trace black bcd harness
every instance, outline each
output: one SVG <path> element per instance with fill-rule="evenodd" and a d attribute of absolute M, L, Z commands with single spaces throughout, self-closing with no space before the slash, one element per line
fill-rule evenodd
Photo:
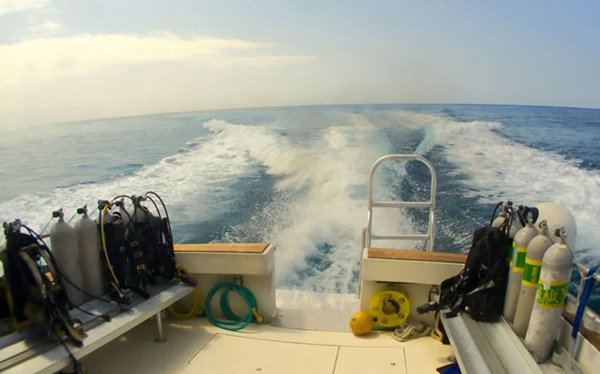
<path fill-rule="evenodd" d="M 81 366 L 65 345 L 66 338 L 78 346 L 83 346 L 84 335 L 82 322 L 74 319 L 69 315 L 70 303 L 64 287 L 62 275 L 51 251 L 39 235 L 18 221 L 3 224 L 6 240 L 6 248 L 4 269 L 8 284 L 9 305 L 16 325 L 21 326 L 28 323 L 42 324 L 46 326 L 51 337 L 56 339 L 64 345 L 73 361 L 76 372 L 80 372 Z"/>
<path fill-rule="evenodd" d="M 107 253 L 103 258 L 105 268 L 113 272 L 107 271 L 111 282 L 113 296 L 123 297 L 122 289 L 129 289 L 145 298 L 150 296 L 147 291 L 147 286 L 156 283 L 159 278 L 168 282 L 178 279 L 190 285 L 195 285 L 194 279 L 178 274 L 171 228 L 167 210 L 161 198 L 153 192 L 149 192 L 142 196 L 119 195 L 110 202 L 105 200 L 99 201 L 100 216 L 111 210 L 109 220 L 98 220 L 104 245 Z M 154 215 L 142 202 L 151 202 L 158 214 Z M 131 201 L 133 210 L 130 214 L 122 199 L 127 199 Z M 158 199 L 163 209 L 164 217 L 154 199 Z"/>
<path fill-rule="evenodd" d="M 508 278 L 509 267 L 508 262 L 509 250 L 512 243 L 508 233 L 512 222 L 510 213 L 508 218 L 499 227 L 485 226 L 478 229 L 474 232 L 472 244 L 469 251 L 463 268 L 460 273 L 443 281 L 440 287 L 440 296 L 438 302 L 431 302 L 417 308 L 419 314 L 431 311 L 445 311 L 444 317 L 449 318 L 454 317 L 460 312 L 468 312 L 474 320 L 489 322 L 498 320 L 502 314 Z"/>

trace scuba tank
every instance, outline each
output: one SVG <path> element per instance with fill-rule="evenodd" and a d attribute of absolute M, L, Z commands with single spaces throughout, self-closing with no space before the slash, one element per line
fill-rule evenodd
<path fill-rule="evenodd" d="M 521 285 L 514 315 L 513 329 L 518 336 L 524 338 L 528 327 L 542 265 L 542 260 L 546 252 L 554 243 L 548 235 L 546 220 L 540 221 L 540 234 L 533 238 L 529 243 L 527 247 L 524 268 L 522 275 Z"/>
<path fill-rule="evenodd" d="M 520 290 L 521 286 L 521 282 L 523 274 L 527 248 L 529 243 L 538 233 L 533 224 L 531 215 L 528 215 L 528 221 L 525 227 L 518 231 L 514 238 L 512 248 L 513 248 L 508 277 L 508 284 L 505 299 L 503 313 L 506 320 L 513 322 Z"/>
<path fill-rule="evenodd" d="M 82 282 L 78 261 L 79 254 L 77 242 L 77 237 L 75 231 L 68 223 L 64 221 L 64 214 L 61 208 L 57 211 L 53 212 L 53 217 L 58 217 L 58 221 L 52 228 L 50 233 L 51 243 L 51 249 L 56 261 L 59 271 L 65 279 L 65 288 L 69 301 L 74 305 L 82 305 L 85 301 L 85 295 L 76 288 L 81 288 Z"/>
<path fill-rule="evenodd" d="M 512 205 L 512 202 L 508 201 L 509 202 L 502 202 L 498 203 L 495 209 L 492 217 L 492 221 L 490 224 L 490 226 L 498 228 L 502 226 L 505 222 L 509 214 L 509 210 Z M 495 214 L 497 210 L 502 205 L 502 209 L 497 217 L 494 218 Z"/>
<path fill-rule="evenodd" d="M 63 286 L 63 276 L 58 268 L 55 256 L 40 236 L 18 220 L 8 223 L 4 223 L 4 230 L 7 241 L 5 256 L 6 262 L 4 264 L 12 298 L 11 307 L 17 330 L 25 323 L 33 323 L 42 324 L 49 336 L 62 343 L 72 362 L 75 373 L 79 374 L 83 373 L 80 363 L 71 352 L 65 342 L 66 338 L 81 348 L 85 337 L 83 329 L 83 323 L 79 320 L 71 317 L 69 313 L 70 302 Z M 57 248 L 62 250 L 64 242 L 71 234 L 62 223 L 68 226 L 62 219 L 62 212 L 55 212 L 60 214 L 61 220 L 55 232 Z"/>
<path fill-rule="evenodd" d="M 493 212 L 491 221 L 490 222 L 490 226 L 494 228 L 500 228 L 504 227 L 503 231 L 507 233 L 509 239 L 514 239 L 516 234 L 522 227 L 519 220 L 515 220 L 515 211 L 513 207 L 513 203 L 510 201 L 505 202 L 501 202 L 497 204 Z M 514 241 L 512 241 L 512 245 L 509 246 L 507 262 L 510 264 L 512 260 L 513 254 L 515 252 Z M 497 211 L 499 207 L 503 207 L 502 208 L 497 218 L 495 215 Z M 519 205 L 516 210 L 519 211 Z"/>
<path fill-rule="evenodd" d="M 542 363 L 550 354 L 560 326 L 560 320 L 564 307 L 564 303 L 567 293 L 567 288 L 570 281 L 574 257 L 564 238 L 564 228 L 556 230 L 556 235 L 560 237 L 560 241 L 550 247 L 544 255 L 541 273 L 529 326 L 525 338 L 525 345 L 532 354 L 537 363 Z"/>
<path fill-rule="evenodd" d="M 566 237 L 566 243 L 571 248 L 576 248 L 577 228 L 576 223 L 574 218 L 568 209 L 556 203 L 550 202 L 540 204 L 535 208 L 531 209 L 537 212 L 539 216 L 538 221 L 547 220 L 548 232 L 554 234 L 557 229 L 564 229 Z"/>
<path fill-rule="evenodd" d="M 79 249 L 79 254 L 78 263 L 82 278 L 82 287 L 87 293 L 96 297 L 101 297 L 105 294 L 104 283 L 98 238 L 98 229 L 95 223 L 88 217 L 87 206 L 77 209 L 77 214 L 82 214 L 82 218 L 76 223 L 75 228 Z"/>
<path fill-rule="evenodd" d="M 510 230 L 509 228 L 508 234 L 511 239 L 515 237 L 516 233 L 523 227 L 519 221 L 514 219 L 515 209 L 511 200 L 506 202 L 502 202 L 497 204 L 492 217 L 492 221 L 490 222 L 490 226 L 498 228 L 506 224 L 510 225 Z M 497 217 L 495 217 L 495 213 L 500 206 L 502 206 L 502 209 Z"/>

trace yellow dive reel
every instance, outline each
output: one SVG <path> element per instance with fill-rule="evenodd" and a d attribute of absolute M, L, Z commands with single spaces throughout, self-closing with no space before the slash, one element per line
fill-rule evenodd
<path fill-rule="evenodd" d="M 401 288 L 392 286 L 383 288 L 372 297 L 369 307 L 369 313 L 376 327 L 393 328 L 404 324 L 409 316 L 410 308 L 410 303 L 406 294 Z"/>

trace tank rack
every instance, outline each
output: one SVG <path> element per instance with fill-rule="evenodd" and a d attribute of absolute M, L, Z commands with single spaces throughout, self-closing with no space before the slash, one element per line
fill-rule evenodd
<path fill-rule="evenodd" d="M 467 314 L 460 313 L 456 316 L 451 318 L 444 317 L 442 310 L 441 318 L 451 343 L 452 349 L 463 373 L 492 374 L 543 374 L 543 372 L 534 360 L 519 338 L 512 330 L 508 323 L 502 318 L 497 322 L 476 322 Z"/>
<path fill-rule="evenodd" d="M 182 284 L 165 286 L 158 286 L 150 291 L 152 297 L 146 300 L 136 296 L 137 300 L 132 300 L 126 311 L 113 317 L 111 321 L 104 323 L 91 321 L 89 316 L 84 315 L 76 310 L 71 312 L 72 316 L 81 319 L 88 327 L 90 323 L 95 326 L 88 329 L 86 338 L 82 347 L 76 347 L 68 343 L 69 349 L 78 360 L 93 352 L 152 317 L 156 317 L 158 329 L 157 342 L 165 341 L 162 325 L 161 312 L 170 305 L 193 292 L 193 288 Z M 19 333 L 19 339 L 9 336 L 0 340 L 0 370 L 4 374 L 18 374 L 22 373 L 41 374 L 52 374 L 68 366 L 71 362 L 68 354 L 64 347 L 58 343 L 50 341 L 39 329 L 28 334 Z M 93 300 L 82 305 L 81 308 L 94 313 L 109 313 L 112 317 L 115 313 L 115 305 Z"/>

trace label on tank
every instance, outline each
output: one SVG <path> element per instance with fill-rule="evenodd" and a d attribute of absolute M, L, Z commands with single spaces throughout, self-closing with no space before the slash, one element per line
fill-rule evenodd
<path fill-rule="evenodd" d="M 515 273 L 523 273 L 524 271 L 525 262 L 526 258 L 526 253 L 527 247 L 518 247 L 516 248 L 517 252 L 517 255 L 516 262 L 513 269 Z"/>
<path fill-rule="evenodd" d="M 523 272 L 522 285 L 533 288 L 537 287 L 541 271 L 542 264 L 541 260 L 526 259 Z"/>
<path fill-rule="evenodd" d="M 509 254 L 508 256 L 509 262 L 509 266 L 512 267 L 513 265 L 513 258 L 515 247 L 515 242 L 513 241 L 511 246 L 509 250 Z"/>
<path fill-rule="evenodd" d="M 549 285 L 545 284 L 542 282 L 539 283 L 536 295 L 536 304 L 543 308 L 558 308 L 562 307 L 567 293 L 568 280 L 554 280 L 556 281 L 551 281 Z"/>

